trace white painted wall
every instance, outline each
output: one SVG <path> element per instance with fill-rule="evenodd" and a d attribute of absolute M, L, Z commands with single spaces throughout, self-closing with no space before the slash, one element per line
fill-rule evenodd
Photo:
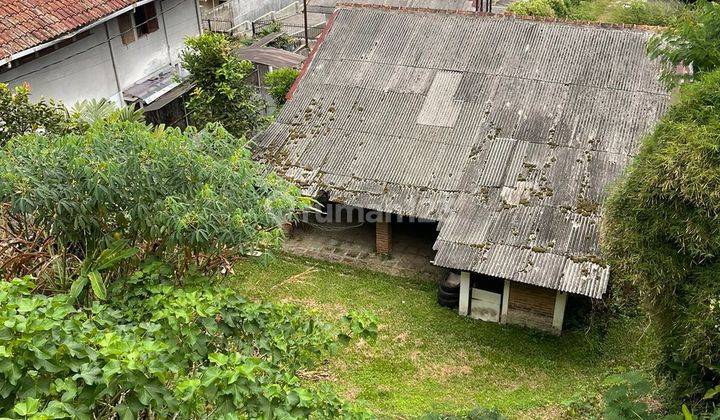
<path fill-rule="evenodd" d="M 177 63 L 186 37 L 198 35 L 200 31 L 195 0 L 156 0 L 155 5 L 158 16 L 159 30 L 140 38 L 128 45 L 124 45 L 120 39 L 117 18 L 107 22 L 107 29 L 112 39 L 108 44 L 105 24 L 98 25 L 90 30 L 91 35 L 65 47 L 0 74 L 0 82 L 8 83 L 12 86 L 26 82 L 30 84 L 34 100 L 43 97 L 57 99 L 70 106 L 81 100 L 103 97 L 113 99 L 120 104 L 120 90 L 125 89 L 167 65 Z M 113 69 L 113 57 L 117 73 L 117 81 Z"/>
<path fill-rule="evenodd" d="M 67 105 L 71 105 L 80 100 L 97 97 L 118 98 L 118 92 L 112 67 L 111 57 L 107 43 L 102 43 L 106 39 L 104 25 L 91 29 L 91 35 L 70 45 L 0 74 L 0 80 L 13 86 L 26 82 L 30 84 L 33 98 L 37 100 L 41 97 L 51 98 L 63 101 Z M 65 61 L 54 64 L 61 60 Z"/>

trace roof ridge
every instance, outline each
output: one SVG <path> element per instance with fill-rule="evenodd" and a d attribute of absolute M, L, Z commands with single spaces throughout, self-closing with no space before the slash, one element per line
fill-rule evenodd
<path fill-rule="evenodd" d="M 395 6 L 361 3 L 355 3 L 351 2 L 337 2 L 336 9 L 352 10 L 353 9 L 370 9 L 390 11 L 397 11 L 413 13 L 429 13 L 447 15 L 454 15 L 484 17 L 491 17 L 499 19 L 513 19 L 549 23 L 558 23 L 579 26 L 598 27 L 596 28 L 619 30 L 632 30 L 646 32 L 659 32 L 665 29 L 665 27 L 659 26 L 631 24 L 622 24 L 580 20 L 576 20 L 564 18 L 519 15 L 512 13 L 498 13 L 469 11 L 465 10 L 442 9 L 438 9 L 419 7 Z"/>

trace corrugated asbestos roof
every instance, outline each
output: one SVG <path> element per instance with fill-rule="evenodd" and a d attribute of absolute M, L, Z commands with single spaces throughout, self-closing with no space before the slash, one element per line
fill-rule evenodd
<path fill-rule="evenodd" d="M 352 3 L 357 4 L 377 5 L 382 6 L 399 7 L 422 8 L 444 10 L 474 10 L 474 0 L 352 0 Z M 310 0 L 308 3 L 308 11 L 315 13 L 332 13 L 338 4 L 347 3 L 347 1 L 339 0 Z"/>
<path fill-rule="evenodd" d="M 138 0 L 0 0 L 0 59 L 8 58 L 12 54 L 17 53 L 60 37 L 135 3 Z"/>
<path fill-rule="evenodd" d="M 659 65 L 646 57 L 646 43 L 651 33 L 636 29 L 621 29 L 571 23 L 537 21 L 505 16 L 361 9 L 340 9 L 293 95 L 273 125 L 256 139 L 258 156 L 274 164 L 280 173 L 304 186 L 308 195 L 327 190 L 332 200 L 352 205 L 441 221 L 435 263 L 441 266 L 477 272 L 600 299 L 607 287 L 609 269 L 599 257 L 598 228 L 607 186 L 620 175 L 637 148 L 639 140 L 663 114 L 670 98 L 658 81 Z"/>

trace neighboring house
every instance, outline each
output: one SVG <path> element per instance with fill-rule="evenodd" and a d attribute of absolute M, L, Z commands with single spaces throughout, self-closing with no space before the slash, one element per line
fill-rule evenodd
<path fill-rule="evenodd" d="M 67 0 L 45 1 L 22 0 L 0 3 L 0 81 L 12 85 L 30 83 L 34 98 L 46 97 L 63 101 L 68 107 L 85 99 L 108 98 L 119 104 L 136 103 L 141 106 L 150 106 L 157 101 L 172 102 L 167 95 L 183 94 L 175 77 L 180 72 L 178 62 L 185 38 L 200 34 L 200 17 L 196 0 Z"/>
<path fill-rule="evenodd" d="M 461 271 L 460 314 L 560 332 L 569 293 L 599 300 L 607 290 L 610 269 L 601 258 L 598 241 L 602 206 L 608 187 L 628 165 L 642 137 L 665 112 L 670 96 L 658 81 L 659 64 L 646 58 L 646 43 L 652 34 L 642 28 L 443 11 L 392 10 L 368 7 L 341 7 L 332 17 L 324 35 L 276 121 L 255 140 L 257 157 L 274 165 L 278 173 L 302 186 L 305 194 L 356 207 L 440 222 L 433 264 Z M 390 251 L 392 243 L 392 225 L 382 219 L 376 223 L 376 250 Z"/>
<path fill-rule="evenodd" d="M 293 5 L 291 13 L 295 13 L 295 9 L 299 10 L 298 0 L 222 0 L 200 0 L 202 12 L 202 21 L 205 30 L 230 33 L 236 34 L 249 32 L 252 28 L 252 22 L 264 16 L 272 15 L 274 17 L 275 13 L 280 13 L 281 16 L 287 13 L 281 13 L 282 10 L 287 10 L 289 6 Z"/>

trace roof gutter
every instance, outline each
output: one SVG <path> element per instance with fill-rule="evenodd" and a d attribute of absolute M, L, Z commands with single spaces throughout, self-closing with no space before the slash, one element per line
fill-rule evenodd
<path fill-rule="evenodd" d="M 137 7 L 154 1 L 156 0 L 138 0 L 133 4 L 104 17 L 63 36 L 61 36 L 53 40 L 30 48 L 14 54 L 10 54 L 10 56 L 0 60 L 0 66 L 6 65 L 14 60 L 24 57 L 49 47 L 68 39 L 72 38 L 80 33 L 111 20 L 129 11 L 133 10 Z"/>

